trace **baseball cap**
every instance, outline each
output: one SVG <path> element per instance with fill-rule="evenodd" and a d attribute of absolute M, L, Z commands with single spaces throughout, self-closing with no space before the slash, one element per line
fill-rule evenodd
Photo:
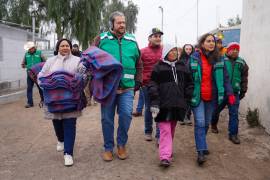
<path fill-rule="evenodd" d="M 154 34 L 158 34 L 158 33 L 162 35 L 163 35 L 163 32 L 158 28 L 152 28 L 150 32 L 148 37 L 152 36 Z"/>

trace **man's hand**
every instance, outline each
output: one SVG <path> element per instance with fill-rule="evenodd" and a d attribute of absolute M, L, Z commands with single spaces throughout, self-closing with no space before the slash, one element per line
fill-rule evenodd
<path fill-rule="evenodd" d="M 150 112 L 152 113 L 152 117 L 155 118 L 156 118 L 160 110 L 158 106 L 153 106 L 151 107 L 150 108 Z"/>
<path fill-rule="evenodd" d="M 239 98 L 240 100 L 244 98 L 245 97 L 245 93 L 240 92 Z"/>
<path fill-rule="evenodd" d="M 135 81 L 135 84 L 134 91 L 138 91 L 140 88 L 142 84 L 141 82 L 137 81 Z"/>
<path fill-rule="evenodd" d="M 22 63 L 21 66 L 23 68 L 25 68 L 26 67 L 24 63 Z"/>
<path fill-rule="evenodd" d="M 236 100 L 234 95 L 229 95 L 228 100 L 228 101 L 230 105 L 234 105 Z"/>

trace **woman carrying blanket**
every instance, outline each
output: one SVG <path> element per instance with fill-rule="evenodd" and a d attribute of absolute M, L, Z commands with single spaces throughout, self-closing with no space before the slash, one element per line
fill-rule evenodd
<path fill-rule="evenodd" d="M 72 46 L 71 41 L 66 39 L 62 39 L 57 42 L 56 47 L 55 56 L 48 59 L 42 69 L 38 76 L 38 82 L 44 92 L 45 112 L 45 119 L 52 119 L 53 124 L 54 128 L 58 141 L 56 147 L 57 151 L 64 151 L 64 166 L 73 166 L 73 151 L 76 133 L 76 122 L 77 118 L 81 115 L 81 110 L 83 107 L 79 108 L 79 104 L 82 98 L 82 94 L 83 84 L 82 80 L 77 73 L 79 72 L 79 64 L 80 58 L 75 56 L 71 54 L 71 50 Z"/>

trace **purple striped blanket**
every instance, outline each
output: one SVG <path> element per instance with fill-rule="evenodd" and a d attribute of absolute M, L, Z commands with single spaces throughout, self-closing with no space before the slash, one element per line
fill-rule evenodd
<path fill-rule="evenodd" d="M 115 98 L 116 94 L 116 91 L 119 85 L 120 80 L 122 76 L 123 67 L 122 67 L 121 63 L 108 53 L 94 46 L 91 46 L 83 52 L 81 57 L 81 61 L 88 71 L 92 74 L 93 78 L 90 84 L 91 84 L 89 88 L 92 93 L 95 100 L 100 103 L 105 105 L 107 104 L 111 104 Z"/>

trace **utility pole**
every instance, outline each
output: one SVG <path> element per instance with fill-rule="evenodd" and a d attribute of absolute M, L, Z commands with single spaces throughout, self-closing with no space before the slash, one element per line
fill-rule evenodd
<path fill-rule="evenodd" d="M 175 44 L 178 48 L 178 41 L 176 33 L 175 36 Z"/>
<path fill-rule="evenodd" d="M 35 42 L 35 20 L 34 11 L 32 14 L 32 41 Z"/>
<path fill-rule="evenodd" d="M 197 0 L 197 41 L 199 39 L 199 35 L 198 30 L 199 26 L 198 28 L 199 25 L 198 24 L 199 19 L 198 12 L 198 1 L 200 0 Z"/>
<path fill-rule="evenodd" d="M 35 14 L 38 9 L 37 5 L 33 0 L 32 5 L 30 5 L 29 10 L 30 13 L 32 17 L 32 41 L 35 42 Z"/>
<path fill-rule="evenodd" d="M 159 6 L 160 9 L 162 14 L 161 25 L 161 29 L 163 33 L 163 7 L 161 6 Z"/>
<path fill-rule="evenodd" d="M 216 25 L 218 29 L 220 26 L 220 19 L 219 10 L 219 6 L 216 6 L 216 21 L 217 25 Z"/>

